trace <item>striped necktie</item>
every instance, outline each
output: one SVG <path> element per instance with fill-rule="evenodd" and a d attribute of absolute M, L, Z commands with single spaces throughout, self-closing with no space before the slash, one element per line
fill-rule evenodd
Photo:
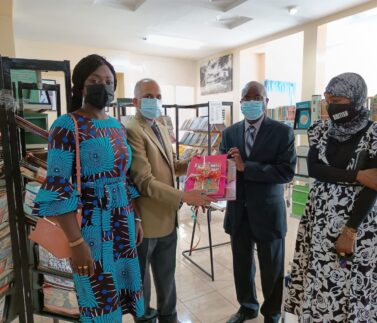
<path fill-rule="evenodd" d="M 246 132 L 246 136 L 245 149 L 246 155 L 249 159 L 254 143 L 254 136 L 256 129 L 253 125 L 250 125 L 247 130 Z"/>
<path fill-rule="evenodd" d="M 153 122 L 151 126 L 151 128 L 155 134 L 163 149 L 165 149 L 165 146 L 163 141 L 162 136 L 158 127 L 156 123 L 157 122 Z"/>

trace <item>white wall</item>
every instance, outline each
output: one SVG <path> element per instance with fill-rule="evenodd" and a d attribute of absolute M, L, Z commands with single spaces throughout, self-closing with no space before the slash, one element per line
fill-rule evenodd
<path fill-rule="evenodd" d="M 331 78 L 341 73 L 348 72 L 355 72 L 360 74 L 365 80 L 368 86 L 368 95 L 373 96 L 377 94 L 377 44 L 375 40 L 375 35 L 377 35 L 377 9 L 375 9 L 347 18 L 343 19 L 327 24 L 327 33 L 326 54 L 324 58 L 325 62 L 326 76 L 322 86 L 323 91 Z"/>
<path fill-rule="evenodd" d="M 160 85 L 162 89 L 162 96 L 167 98 L 167 101 L 175 100 L 177 96 L 177 90 L 181 101 L 184 100 L 191 102 L 195 102 L 196 72 L 196 62 L 192 60 L 158 57 L 138 54 L 129 52 L 80 46 L 74 44 L 60 43 L 38 42 L 21 39 L 15 39 L 16 53 L 16 57 L 23 58 L 48 59 L 53 60 L 70 60 L 71 70 L 79 60 L 85 56 L 90 54 L 95 53 L 105 56 L 114 66 L 118 73 L 124 73 L 124 92 L 126 97 L 133 97 L 133 89 L 136 82 L 142 78 L 148 77 L 156 80 Z M 192 89 L 183 93 L 189 97 L 182 97 L 181 87 L 187 87 Z M 174 102 L 164 102 L 169 104 Z"/>
<path fill-rule="evenodd" d="M 265 79 L 280 81 L 292 82 L 296 84 L 296 99 L 300 100 L 301 96 L 302 76 L 303 48 L 303 33 L 298 33 L 293 35 L 270 42 L 265 45 Z"/>

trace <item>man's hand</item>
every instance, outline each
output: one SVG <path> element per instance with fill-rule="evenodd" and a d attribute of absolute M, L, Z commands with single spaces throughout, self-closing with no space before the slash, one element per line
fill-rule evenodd
<path fill-rule="evenodd" d="M 239 149 L 235 147 L 233 147 L 228 151 L 228 155 L 234 158 L 236 165 L 237 171 L 242 172 L 244 172 L 245 166 L 245 164 L 241 156 Z"/>
<path fill-rule="evenodd" d="M 143 239 L 143 231 L 142 226 L 140 221 L 135 221 L 136 238 L 136 246 L 138 246 L 142 243 Z"/>
<path fill-rule="evenodd" d="M 182 202 L 184 202 L 188 204 L 188 205 L 201 206 L 209 206 L 211 202 L 214 202 L 215 200 L 209 197 L 205 194 L 205 191 L 197 190 L 191 190 L 193 191 L 184 192 L 182 198 Z"/>

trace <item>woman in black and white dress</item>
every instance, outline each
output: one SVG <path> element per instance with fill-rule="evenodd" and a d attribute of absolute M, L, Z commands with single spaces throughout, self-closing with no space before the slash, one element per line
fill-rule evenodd
<path fill-rule="evenodd" d="M 365 105 L 367 97 L 367 87 L 362 77 L 353 73 L 344 73 L 332 79 L 328 85 L 325 94 L 330 120 L 316 122 L 308 131 L 310 149 L 308 157 L 308 174 L 315 179 L 309 194 L 309 199 L 299 227 L 292 270 L 285 303 L 285 311 L 298 315 L 300 322 L 350 322 L 354 323 L 367 322 L 377 322 L 377 208 L 376 204 L 377 186 L 377 124 L 369 120 L 369 112 Z"/>

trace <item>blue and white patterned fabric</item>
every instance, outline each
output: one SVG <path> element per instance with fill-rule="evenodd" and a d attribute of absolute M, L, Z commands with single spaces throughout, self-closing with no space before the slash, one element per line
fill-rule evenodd
<path fill-rule="evenodd" d="M 75 181 L 75 128 L 72 118 L 68 115 L 63 115 L 55 121 L 50 130 L 47 179 L 35 199 L 34 214 L 40 216 L 59 216 L 77 210 L 79 203 L 83 204 L 81 232 L 84 239 L 90 248 L 95 265 L 95 274 L 91 277 L 74 275 L 74 280 L 82 322 L 122 322 L 122 315 L 128 313 L 140 318 L 144 313 L 144 303 L 142 293 L 141 278 L 137 254 L 134 213 L 131 200 L 138 197 L 139 193 L 128 177 L 127 172 L 131 165 L 132 155 L 131 149 L 127 142 L 125 129 L 116 119 L 94 120 L 77 115 L 79 133 L 82 183 L 82 195 L 80 200 Z"/>

